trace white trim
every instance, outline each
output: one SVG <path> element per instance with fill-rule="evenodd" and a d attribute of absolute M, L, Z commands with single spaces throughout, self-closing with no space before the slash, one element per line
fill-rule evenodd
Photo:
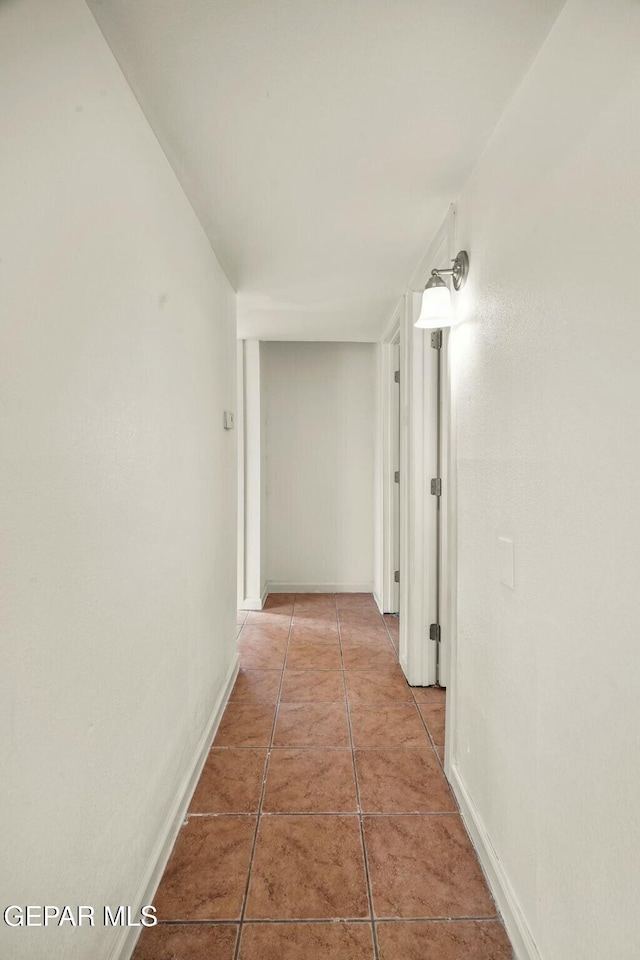
<path fill-rule="evenodd" d="M 160 830 L 146 871 L 138 890 L 131 903 L 132 914 L 136 914 L 143 905 L 152 904 L 153 900 L 186 814 L 223 713 L 238 673 L 239 659 L 236 654 L 215 703 L 209 720 L 195 752 L 193 760 L 185 776 L 175 801 L 164 824 Z M 130 960 L 141 928 L 123 928 L 113 945 L 108 956 L 110 960 Z"/>
<path fill-rule="evenodd" d="M 540 960 L 540 955 L 518 900 L 503 866 L 495 850 L 477 807 L 472 799 L 454 761 L 451 766 L 449 779 L 460 807 L 461 815 L 469 833 L 487 878 L 488 883 L 501 913 L 514 950 L 516 960 Z"/>
<path fill-rule="evenodd" d="M 380 606 L 382 612 L 399 613 L 399 591 L 394 579 L 395 570 L 399 569 L 400 557 L 395 557 L 395 534 L 394 523 L 400 522 L 394 511 L 394 499 L 398 491 L 392 476 L 395 469 L 400 469 L 400 463 L 395 462 L 396 445 L 399 441 L 399 425 L 398 408 L 392 391 L 400 389 L 394 383 L 395 368 L 401 369 L 400 344 L 400 321 L 404 299 L 403 297 L 384 335 L 385 339 L 380 345 L 380 418 L 379 429 L 381 450 L 379 479 L 381 494 L 379 523 L 381 532 L 380 541 L 382 572 Z"/>
<path fill-rule="evenodd" d="M 245 598 L 239 607 L 240 610 L 251 611 L 259 611 L 263 609 L 264 603 L 263 599 L 249 598 Z"/>
<path fill-rule="evenodd" d="M 436 683 L 436 644 L 429 640 L 429 624 L 435 620 L 436 590 L 436 544 L 437 500 L 430 495 L 429 479 L 435 476 L 437 449 L 435 428 L 437 408 L 437 353 L 431 347 L 430 332 L 415 328 L 414 321 L 419 312 L 421 297 L 420 293 L 410 293 L 406 298 L 406 310 L 401 332 L 401 451 L 400 484 L 401 522 L 400 598 L 400 662 L 409 684 L 423 686 Z M 443 242 L 444 233 L 441 229 L 431 249 L 433 261 Z"/>
<path fill-rule="evenodd" d="M 404 295 L 399 298 L 399 300 L 380 339 L 380 343 L 390 343 L 395 342 L 398 336 L 401 323 L 404 311 Z"/>
<path fill-rule="evenodd" d="M 258 595 L 264 595 L 265 583 L 264 579 L 265 543 L 264 533 L 265 519 L 265 495 L 266 491 L 264 454 L 265 456 L 263 388 L 261 377 L 261 343 L 257 340 L 244 340 L 243 345 L 244 362 L 243 369 L 244 432 L 243 436 L 244 470 L 244 529 L 243 533 L 244 581 L 244 595 L 237 606 L 242 609 L 262 609 L 255 606 Z"/>
<path fill-rule="evenodd" d="M 237 399 L 236 432 L 238 485 L 237 504 L 237 606 L 241 609 L 245 594 L 245 413 L 244 390 L 244 340 L 237 340 L 236 372 L 237 378 L 236 389 Z"/>
<path fill-rule="evenodd" d="M 239 609 L 250 611 L 259 611 L 263 609 L 265 603 L 269 593 L 269 585 L 265 584 L 260 598 L 245 598 L 239 606 Z"/>
<path fill-rule="evenodd" d="M 458 579 L 457 562 L 457 429 L 455 382 L 452 367 L 453 359 L 451 345 L 456 332 L 449 330 L 443 338 L 441 363 L 442 429 L 441 563 L 440 602 L 440 616 L 442 639 L 440 654 L 440 684 L 447 687 L 446 705 L 444 769 L 448 778 L 456 755 L 457 717 L 457 587 Z M 457 231 L 456 206 L 452 203 L 448 215 L 449 257 L 453 258 L 457 250 Z"/>
<path fill-rule="evenodd" d="M 456 473 L 455 414 L 449 345 L 449 331 L 444 331 L 440 357 L 442 416 L 440 477 L 443 491 L 440 501 L 441 538 L 440 591 L 436 596 L 436 552 L 437 500 L 430 495 L 429 479 L 436 476 L 437 449 L 435 438 L 437 407 L 437 354 L 430 346 L 430 331 L 422 332 L 413 327 L 414 317 L 420 306 L 421 294 L 432 268 L 445 265 L 455 252 L 455 208 L 453 204 L 412 277 L 401 338 L 403 371 L 402 400 L 401 484 L 402 544 L 400 594 L 400 659 L 410 684 L 427 685 L 436 682 L 436 646 L 428 638 L 429 624 L 435 620 L 436 603 L 438 599 L 442 640 L 440 647 L 441 664 L 440 683 L 449 688 L 455 656 L 456 606 Z M 449 769 L 454 741 L 455 704 L 448 691 L 447 700 L 447 725 L 445 771 Z"/>
<path fill-rule="evenodd" d="M 373 582 L 343 584 L 345 583 L 299 583 L 270 581 L 267 586 L 267 591 L 269 594 L 274 593 L 362 593 L 373 594 L 374 590 Z"/>
<path fill-rule="evenodd" d="M 393 581 L 394 570 L 399 568 L 399 557 L 392 559 L 394 551 L 394 531 L 392 527 L 393 491 L 389 490 L 391 471 L 399 467 L 399 463 L 392 466 L 392 440 L 397 439 L 398 419 L 393 424 L 393 374 L 395 361 L 393 355 L 395 346 L 399 347 L 400 327 L 404 311 L 404 295 L 396 304 L 379 342 L 376 417 L 376 463 L 375 550 L 374 596 L 381 612 L 399 612 L 399 586 Z M 390 435 L 394 428 L 397 434 Z"/>

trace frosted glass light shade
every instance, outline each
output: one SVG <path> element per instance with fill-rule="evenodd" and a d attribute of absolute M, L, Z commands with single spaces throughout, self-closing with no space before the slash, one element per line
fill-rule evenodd
<path fill-rule="evenodd" d="M 434 276 L 429 280 L 423 294 L 421 312 L 415 323 L 416 328 L 431 329 L 437 329 L 453 325 L 455 321 L 451 299 L 451 294 L 448 287 L 441 278 Z"/>

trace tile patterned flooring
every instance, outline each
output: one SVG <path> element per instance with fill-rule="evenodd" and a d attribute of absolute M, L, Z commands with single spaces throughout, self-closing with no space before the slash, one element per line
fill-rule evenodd
<path fill-rule="evenodd" d="M 370 594 L 270 595 L 263 612 L 239 615 L 240 672 L 155 899 L 160 924 L 142 932 L 133 960 L 512 960 L 511 948 L 442 770 L 444 734 L 444 690 L 408 687 L 397 661 L 398 620 L 380 615 Z"/>

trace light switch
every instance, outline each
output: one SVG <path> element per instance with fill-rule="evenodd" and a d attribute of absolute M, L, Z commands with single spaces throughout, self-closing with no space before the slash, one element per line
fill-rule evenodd
<path fill-rule="evenodd" d="M 230 411 L 224 411 L 224 430 L 232 430 L 234 427 L 234 413 Z"/>
<path fill-rule="evenodd" d="M 503 537 L 498 537 L 499 549 L 499 568 L 500 582 L 504 585 L 513 590 L 514 588 L 514 544 L 513 540 Z"/>

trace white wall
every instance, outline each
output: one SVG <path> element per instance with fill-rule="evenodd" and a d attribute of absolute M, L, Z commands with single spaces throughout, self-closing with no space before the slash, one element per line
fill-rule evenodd
<path fill-rule="evenodd" d="M 267 509 L 267 576 L 271 589 L 334 589 L 371 590 L 374 578 L 375 470 L 374 445 L 376 427 L 377 353 L 375 344 L 268 342 L 262 344 L 262 370 L 266 405 Z"/>
<path fill-rule="evenodd" d="M 459 607 L 456 767 L 500 861 L 542 960 L 633 960 L 638 956 L 640 881 L 640 667 L 638 581 L 640 573 L 640 524 L 638 414 L 640 407 L 640 322 L 637 265 L 640 260 L 640 5 L 630 0 L 570 0 L 499 126 L 460 201 L 458 246 L 469 249 L 472 269 L 459 303 L 466 322 L 452 333 L 458 421 Z M 499 584 L 497 541 L 502 534 L 515 540 L 515 591 Z"/>
<path fill-rule="evenodd" d="M 176 798 L 185 783 L 235 655 L 235 434 L 222 431 L 223 409 L 235 407 L 235 298 L 187 201 L 84 2 L 80 0 L 25 0 L 0 3 L 0 301 L 2 602 L 0 725 L 3 782 L 1 816 L 2 904 L 134 904 Z M 10 929 L 0 922 L 0 954 L 13 960 L 101 960 L 108 955 L 118 931 L 103 929 Z"/>

